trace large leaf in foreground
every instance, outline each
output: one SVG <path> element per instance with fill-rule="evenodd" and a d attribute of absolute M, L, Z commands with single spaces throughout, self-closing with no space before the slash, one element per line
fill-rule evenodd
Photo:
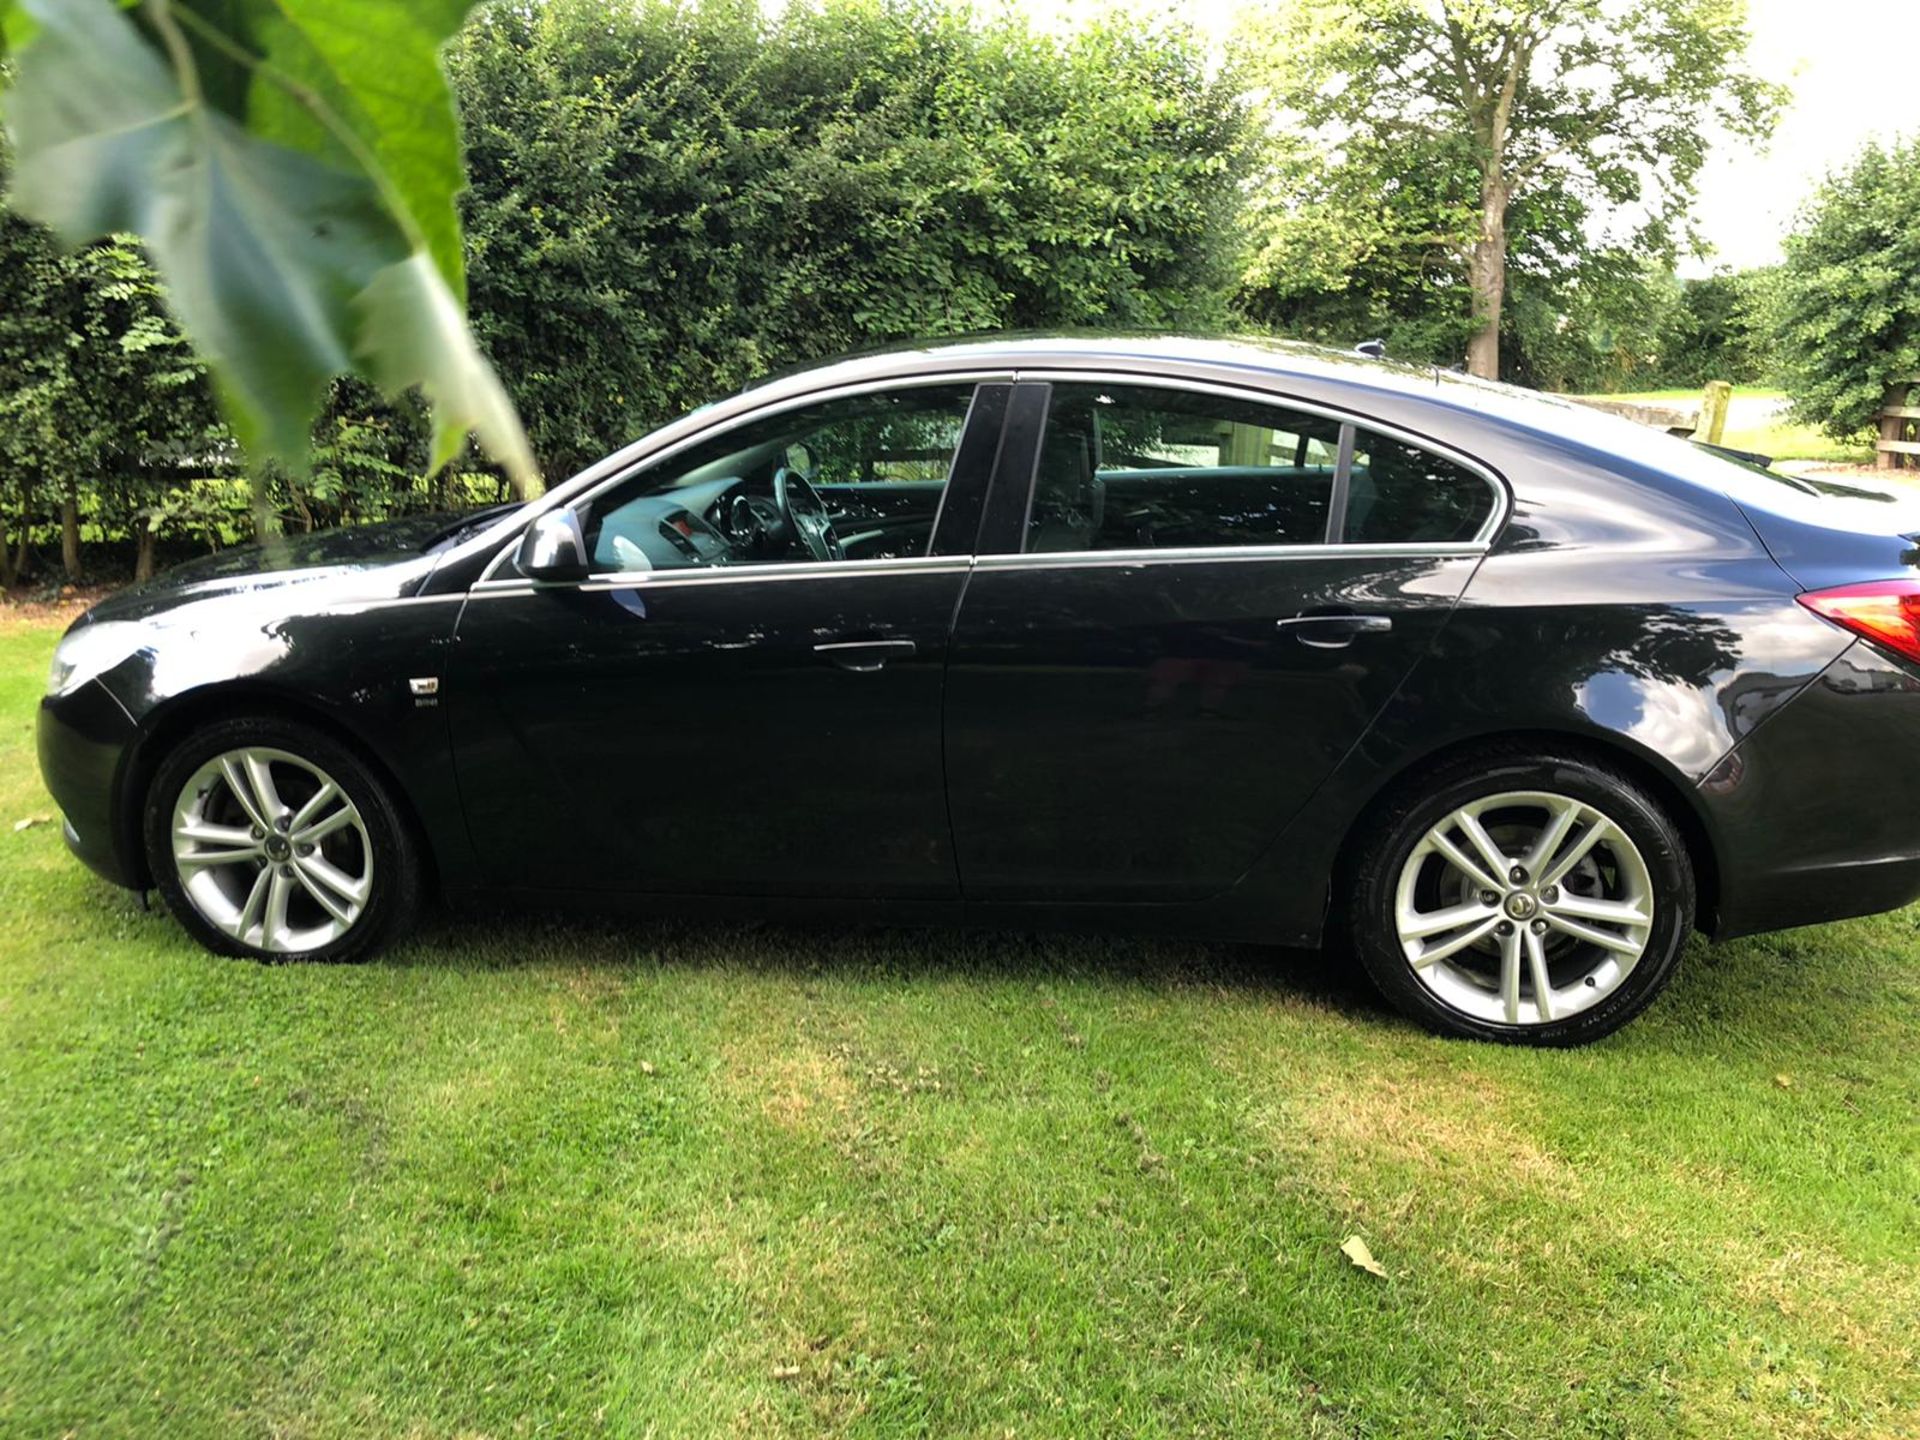
<path fill-rule="evenodd" d="M 466 181 L 455 111 L 439 50 L 462 25 L 470 0 L 170 0 L 201 73 L 207 104 L 243 121 L 249 133 L 346 169 L 370 159 L 404 211 L 455 295 L 464 295 L 461 231 L 455 200 Z M 203 82 L 224 72 L 226 85 Z"/>
<path fill-rule="evenodd" d="M 436 409 L 436 464 L 458 451 L 463 433 L 472 428 L 524 490 L 539 486 L 523 432 L 499 382 L 473 344 L 443 260 L 393 178 L 314 89 L 257 67 L 253 87 L 277 86 L 336 136 L 326 158 L 268 139 L 209 100 L 188 34 L 213 35 L 200 15 L 186 23 L 163 7 L 148 9 L 162 46 L 110 0 L 19 0 L 35 26 L 17 55 L 18 78 L 7 108 L 16 141 L 15 197 L 19 206 L 76 245 L 113 230 L 143 237 L 185 331 L 207 358 L 236 429 L 249 448 L 297 462 L 305 457 L 311 420 L 329 377 L 353 370 L 391 392 L 419 383 Z M 282 111 L 248 101 L 239 112 L 295 139 Z M 252 54 L 223 33 L 235 56 Z"/>

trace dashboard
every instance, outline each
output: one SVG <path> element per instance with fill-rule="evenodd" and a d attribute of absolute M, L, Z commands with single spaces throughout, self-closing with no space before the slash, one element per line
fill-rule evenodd
<path fill-rule="evenodd" d="M 582 516 L 592 569 L 600 574 L 816 559 L 773 493 L 773 476 L 728 474 L 638 496 Z M 846 559 L 892 558 L 927 553 L 945 481 L 883 479 L 808 485 L 795 492 L 806 507 L 803 522 L 812 523 L 816 508 Z"/>
<path fill-rule="evenodd" d="M 595 572 L 704 567 L 768 558 L 765 544 L 788 528 L 770 494 L 753 493 L 743 478 L 727 476 L 659 493 L 638 496 L 594 517 L 588 538 Z"/>

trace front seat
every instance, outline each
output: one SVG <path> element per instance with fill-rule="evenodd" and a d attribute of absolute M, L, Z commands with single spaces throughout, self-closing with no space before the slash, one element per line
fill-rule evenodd
<path fill-rule="evenodd" d="M 1049 428 L 1041 449 L 1029 521 L 1027 547 L 1030 552 L 1053 553 L 1094 549 L 1104 510 L 1104 488 L 1093 471 L 1090 437 L 1056 425 Z"/>

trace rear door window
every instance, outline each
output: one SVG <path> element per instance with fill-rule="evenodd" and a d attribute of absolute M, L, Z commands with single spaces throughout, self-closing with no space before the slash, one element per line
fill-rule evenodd
<path fill-rule="evenodd" d="M 1340 423 L 1324 417 L 1212 395 L 1160 387 L 1056 385 L 1041 449 L 1025 542 L 1029 552 L 1308 544 L 1325 540 L 1338 454 Z"/>
<path fill-rule="evenodd" d="M 1027 553 L 1309 545 L 1456 543 L 1475 539 L 1495 511 L 1496 493 L 1488 480 L 1467 466 L 1412 443 L 1325 415 L 1202 392 L 1155 386 L 1072 383 L 1054 385 L 1025 532 Z"/>

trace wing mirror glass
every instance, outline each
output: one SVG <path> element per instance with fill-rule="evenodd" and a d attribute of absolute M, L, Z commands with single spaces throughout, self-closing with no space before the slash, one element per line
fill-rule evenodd
<path fill-rule="evenodd" d="M 516 565 L 522 575 L 537 581 L 571 581 L 585 578 L 589 572 L 584 535 L 578 515 L 573 510 L 562 508 L 539 515 L 525 533 L 516 554 Z"/>

